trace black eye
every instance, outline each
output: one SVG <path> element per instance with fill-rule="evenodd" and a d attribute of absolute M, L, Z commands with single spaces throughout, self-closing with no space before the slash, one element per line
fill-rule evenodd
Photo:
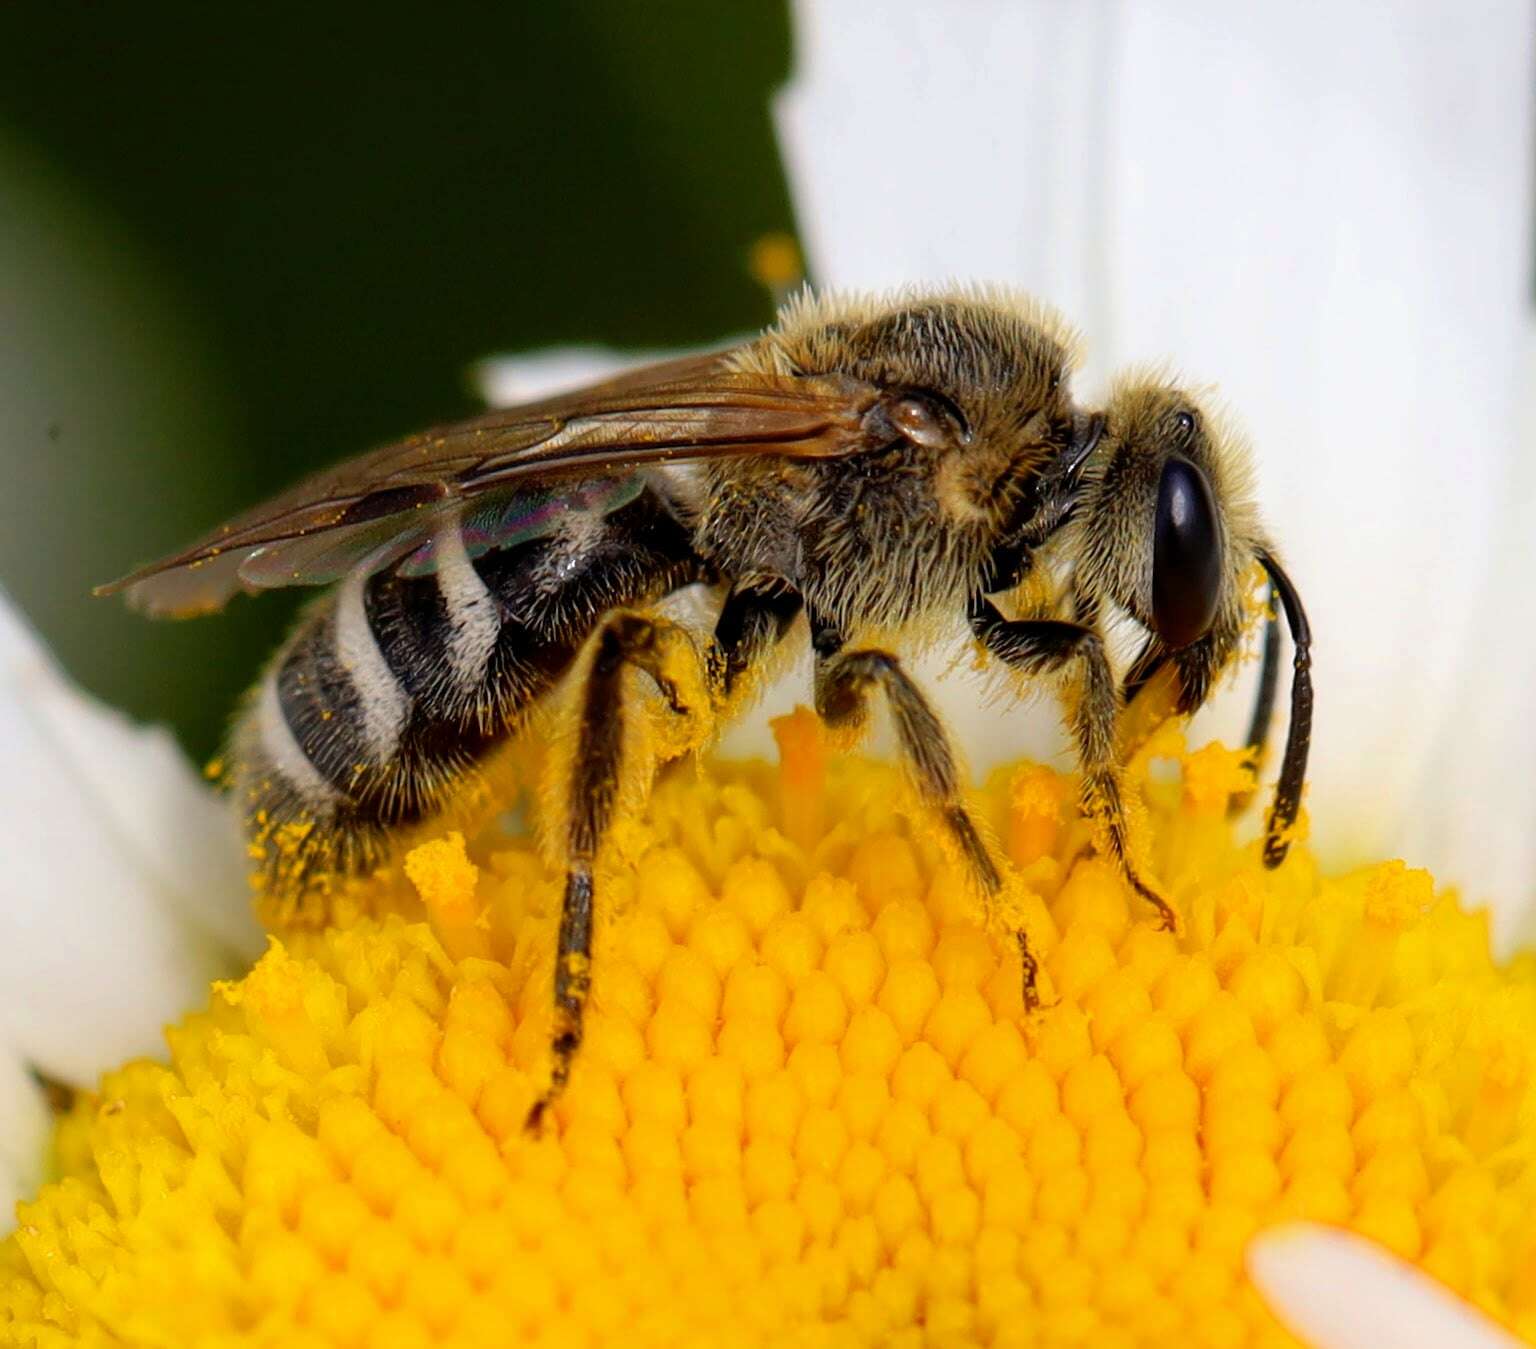
<path fill-rule="evenodd" d="M 1161 640 L 1171 648 L 1185 647 L 1205 635 L 1213 623 L 1220 597 L 1222 552 L 1219 521 L 1210 484 L 1201 469 L 1186 459 L 1171 456 L 1162 472 L 1156 513 L 1152 586 L 1152 622 Z"/>
<path fill-rule="evenodd" d="M 1177 431 L 1181 438 L 1187 441 L 1194 433 L 1197 424 L 1195 414 L 1186 410 L 1182 410 L 1175 414 L 1174 420 Z"/>

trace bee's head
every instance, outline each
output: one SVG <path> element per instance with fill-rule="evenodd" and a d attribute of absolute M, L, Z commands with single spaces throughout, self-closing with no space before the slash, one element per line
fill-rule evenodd
<path fill-rule="evenodd" d="M 1246 449 L 1211 410 L 1186 391 L 1157 378 L 1136 377 L 1117 384 L 1105 413 L 1105 431 L 1080 502 L 1080 532 L 1075 579 L 1079 593 L 1091 603 L 1108 600 L 1124 608 L 1147 629 L 1150 637 L 1124 681 L 1128 689 L 1137 689 L 1167 664 L 1177 673 L 1178 710 L 1190 713 L 1203 703 L 1211 683 L 1237 649 L 1245 614 L 1243 579 L 1257 563 L 1266 572 L 1270 594 L 1284 615 L 1294 643 L 1291 719 L 1264 850 L 1266 865 L 1276 866 L 1286 855 L 1287 832 L 1296 819 L 1308 756 L 1312 710 L 1310 627 L 1298 593 L 1266 540 L 1251 498 Z M 1261 744 L 1273 686 L 1261 696 L 1251 740 Z M 1274 678 L 1274 614 L 1266 638 L 1265 669 Z"/>
<path fill-rule="evenodd" d="M 1105 432 L 1082 508 L 1083 543 L 1079 553 L 1079 583 L 1084 592 L 1116 602 L 1148 629 L 1166 651 L 1179 651 L 1204 641 L 1219 645 L 1218 661 L 1230 651 L 1242 624 L 1242 575 L 1257 559 L 1263 542 L 1250 498 L 1246 454 L 1240 443 L 1187 391 L 1144 377 L 1117 385 L 1106 410 Z"/>

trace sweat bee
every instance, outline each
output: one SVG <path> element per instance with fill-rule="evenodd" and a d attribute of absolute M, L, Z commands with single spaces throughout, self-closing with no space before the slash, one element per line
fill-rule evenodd
<path fill-rule="evenodd" d="M 664 362 L 573 393 L 427 431 L 318 474 L 178 553 L 108 586 L 151 615 L 187 615 L 220 608 L 237 590 L 338 583 L 311 608 L 262 678 L 233 736 L 233 785 L 259 840 L 288 824 L 302 826 L 303 847 L 270 851 L 273 883 L 300 892 L 312 871 L 360 871 L 382 860 L 393 830 L 439 811 L 456 782 L 514 734 L 534 705 L 568 680 L 578 681 L 559 844 L 566 871 L 555 975 L 551 1081 L 529 1118 L 534 1127 L 565 1084 L 582 1038 L 594 909 L 594 872 L 626 774 L 626 723 L 645 714 L 637 671 L 678 715 L 728 715 L 752 672 L 803 622 L 814 654 L 814 706 L 827 725 L 856 733 L 883 694 L 906 772 L 985 894 L 1001 888 L 1000 867 L 965 806 L 957 763 L 941 721 L 896 654 L 869 638 L 961 615 L 984 649 L 1016 672 L 1064 677 L 1084 807 L 1123 878 L 1172 925 L 1168 903 L 1139 873 L 1128 843 L 1117 726 L 1122 709 L 1160 679 L 1184 714 L 1200 707 L 1241 643 L 1245 578 L 1258 563 L 1294 638 L 1291 723 L 1263 849 L 1270 867 L 1283 860 L 1305 777 L 1312 703 L 1308 620 L 1248 497 L 1240 450 L 1193 396 L 1155 377 L 1121 380 L 1100 411 L 1078 408 L 1068 390 L 1075 342 L 1058 316 L 1015 294 L 981 289 L 791 300 L 762 337 L 722 352 Z M 690 585 L 709 588 L 719 605 L 712 633 L 696 635 L 646 607 Z M 1042 567 L 1063 579 L 1056 609 L 1008 617 L 999 604 Z M 1270 611 L 1251 744 L 1256 757 L 1266 741 L 1278 670 L 1276 618 Z M 1136 621 L 1146 637 L 1124 680 L 1114 675 L 1104 625 L 1116 612 Z M 692 707 L 674 673 L 678 658 L 692 661 L 706 707 Z M 1035 959 L 1020 934 L 1027 1003 L 1034 1006 Z"/>

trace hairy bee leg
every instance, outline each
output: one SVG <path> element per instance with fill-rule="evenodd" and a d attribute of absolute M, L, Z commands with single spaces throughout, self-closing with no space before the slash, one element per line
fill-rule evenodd
<path fill-rule="evenodd" d="M 878 649 L 845 650 L 818 664 L 815 693 L 817 712 L 830 727 L 857 725 L 867 717 L 870 690 L 878 685 L 884 692 L 892 714 L 903 759 L 924 802 L 939 814 L 984 890 L 991 895 L 1001 887 L 1001 876 L 961 801 L 954 757 L 941 723 L 920 690 L 903 671 L 896 656 Z"/>
<path fill-rule="evenodd" d="M 1259 674 L 1254 707 L 1245 741 L 1247 756 L 1253 771 L 1253 783 L 1249 788 L 1233 795 L 1229 803 L 1228 815 L 1237 815 L 1247 808 L 1255 794 L 1267 752 L 1275 708 L 1280 664 L 1279 618 L 1275 608 L 1275 598 L 1272 587 L 1266 608 Z"/>
<path fill-rule="evenodd" d="M 783 638 L 804 607 L 803 597 L 785 582 L 764 581 L 750 584 L 737 584 L 729 593 L 716 623 L 708 659 L 710 685 L 723 697 L 729 697 L 741 675 Z"/>
<path fill-rule="evenodd" d="M 1122 702 L 1127 712 L 1162 670 L 1171 664 L 1177 671 L 1179 694 L 1176 711 L 1182 714 L 1194 713 L 1203 703 L 1217 673 L 1218 649 L 1231 649 L 1236 637 L 1220 639 L 1214 635 L 1178 652 L 1170 652 L 1154 638 L 1149 638 L 1127 672 L 1122 688 Z M 1233 795 L 1228 806 L 1230 815 L 1240 814 L 1251 802 L 1266 754 L 1274 716 L 1280 666 L 1279 622 L 1273 585 L 1266 613 L 1260 668 L 1254 706 L 1244 743 L 1247 760 L 1253 769 L 1254 782 L 1247 790 Z"/>
<path fill-rule="evenodd" d="M 1148 636 L 1128 668 L 1121 689 L 1121 704 L 1127 708 L 1141 695 L 1152 680 L 1169 662 L 1170 654 L 1154 636 Z"/>
<path fill-rule="evenodd" d="M 952 836 L 977 883 L 988 897 L 997 894 L 1003 882 L 998 867 L 962 801 L 955 758 L 942 724 L 918 686 L 905 674 L 896 655 L 877 649 L 841 650 L 833 648 L 825 630 L 816 636 L 817 657 L 815 699 L 818 715 L 831 727 L 858 725 L 867 717 L 870 692 L 877 685 L 883 690 L 896 729 L 901 756 L 924 804 L 933 810 Z M 1022 931 L 1016 933 L 1023 964 L 1025 1006 L 1032 1011 L 1040 1005 L 1036 984 L 1038 964 Z"/>
<path fill-rule="evenodd" d="M 581 695 L 577 749 L 568 790 L 567 873 L 558 935 L 554 984 L 554 1023 L 551 1041 L 552 1066 L 550 1084 L 529 1111 L 525 1126 L 530 1133 L 538 1130 L 546 1113 L 564 1090 L 583 1038 L 585 1009 L 590 989 L 594 902 L 594 866 L 610 826 L 623 768 L 625 717 L 624 668 L 631 665 L 650 676 L 674 712 L 689 713 L 673 681 L 662 672 L 663 636 L 675 630 L 672 625 L 622 612 L 608 619 L 600 629 Z"/>
<path fill-rule="evenodd" d="M 1071 719 L 1083 781 L 1084 810 L 1102 823 L 1113 858 L 1130 887 L 1157 910 L 1163 928 L 1174 931 L 1177 917 L 1165 899 L 1139 876 L 1131 859 L 1115 738 L 1116 721 L 1120 706 L 1119 694 L 1101 637 L 1095 628 L 1059 620 L 1005 620 L 990 602 L 981 597 L 973 601 L 968 614 L 973 632 L 994 655 L 1016 670 L 1029 674 L 1056 672 L 1074 660 L 1081 666 L 1082 689 Z"/>

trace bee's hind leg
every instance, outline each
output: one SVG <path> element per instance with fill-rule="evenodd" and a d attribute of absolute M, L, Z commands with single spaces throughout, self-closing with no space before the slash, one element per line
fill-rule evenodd
<path fill-rule="evenodd" d="M 924 804 L 933 810 L 952 837 L 980 889 L 990 898 L 1001 889 L 1002 881 L 998 867 L 963 802 L 955 758 L 942 724 L 919 687 L 908 677 L 896 656 L 880 649 L 843 650 L 841 636 L 830 627 L 812 621 L 813 643 L 816 653 L 815 698 L 817 713 L 829 727 L 858 726 L 867 716 L 870 691 L 877 685 L 883 690 L 892 715 L 903 763 Z M 1025 1006 L 1032 1011 L 1040 1005 L 1036 984 L 1038 962 L 1022 930 L 1016 934 L 1022 961 Z"/>
<path fill-rule="evenodd" d="M 1012 668 L 1028 674 L 1049 674 L 1076 660 L 1081 670 L 1081 687 L 1070 717 L 1082 776 L 1083 808 L 1103 826 L 1105 844 L 1129 886 L 1158 911 L 1162 928 L 1176 929 L 1176 916 L 1167 901 L 1140 877 L 1131 859 L 1116 740 L 1116 721 L 1120 706 L 1119 693 L 1100 634 L 1093 626 L 1051 619 L 1008 621 L 987 599 L 979 597 L 970 605 L 969 618 L 973 632 L 989 651 Z"/>
<path fill-rule="evenodd" d="M 654 682 L 671 709 L 680 715 L 692 712 L 674 680 L 666 672 L 667 647 L 676 640 L 688 640 L 681 630 L 663 621 L 622 612 L 609 617 L 600 628 L 580 696 L 577 747 L 567 789 L 566 857 L 567 870 L 556 952 L 551 1076 L 549 1085 L 529 1110 L 525 1128 L 537 1133 L 548 1110 L 564 1090 L 583 1037 L 585 1007 L 590 990 L 594 903 L 594 866 L 611 823 L 624 768 L 625 716 L 624 670 L 627 665 L 644 671 Z"/>

